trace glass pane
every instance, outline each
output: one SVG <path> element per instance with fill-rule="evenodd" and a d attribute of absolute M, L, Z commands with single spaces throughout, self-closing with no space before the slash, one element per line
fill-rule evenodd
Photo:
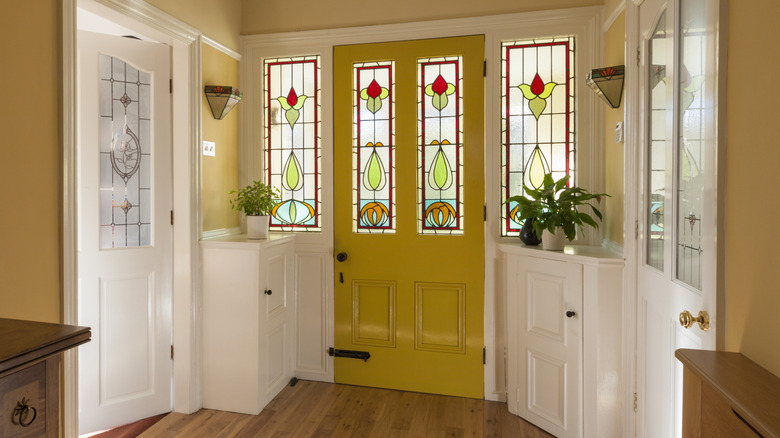
<path fill-rule="evenodd" d="M 281 199 L 271 214 L 271 228 L 288 231 L 320 231 L 321 199 L 320 189 L 321 183 L 320 167 L 321 155 L 319 147 L 320 137 L 320 56 L 308 56 L 295 58 L 265 59 L 265 96 L 266 162 L 267 182 L 272 186 L 281 190 Z"/>
<path fill-rule="evenodd" d="M 137 69 L 118 58 L 100 54 L 99 59 L 99 72 L 100 80 L 99 93 L 100 115 L 99 137 L 100 149 L 100 249 L 151 245 L 151 163 L 151 74 Z"/>
<path fill-rule="evenodd" d="M 354 212 L 353 231 L 361 233 L 391 233 L 395 231 L 395 175 L 394 162 L 395 158 L 394 105 L 394 61 L 381 62 L 359 63 L 353 65 L 354 84 L 353 117 L 353 160 L 355 164 L 353 178 Z"/>
<path fill-rule="evenodd" d="M 646 233 L 646 263 L 651 266 L 662 271 L 664 270 L 664 226 L 666 166 L 665 159 L 665 151 L 667 135 L 666 122 L 666 109 L 667 89 L 666 74 L 668 41 L 666 37 L 665 12 L 660 18 L 654 33 L 649 42 L 648 46 L 650 63 L 647 71 L 648 83 L 648 130 L 647 137 L 649 141 L 647 151 L 646 180 L 647 186 L 645 204 L 647 213 L 645 227 Z"/>
<path fill-rule="evenodd" d="M 463 194 L 462 177 L 463 169 L 462 120 L 463 116 L 462 93 L 462 57 L 457 57 L 418 59 L 418 203 L 418 232 L 422 234 L 463 234 Z"/>
<path fill-rule="evenodd" d="M 705 139 L 705 82 L 706 49 L 708 36 L 705 31 L 706 5 L 704 0 L 686 0 L 681 2 L 680 29 L 681 40 L 679 70 L 679 136 L 677 182 L 678 186 L 677 203 L 678 218 L 677 249 L 677 279 L 700 290 L 702 275 L 702 238 L 701 225 L 704 197 L 705 148 L 713 146 L 712 142 L 706 144 Z"/>
<path fill-rule="evenodd" d="M 523 185 L 540 188 L 544 174 L 551 173 L 556 180 L 568 174 L 574 182 L 575 156 L 575 134 L 574 97 L 575 89 L 574 52 L 574 37 L 553 38 L 555 39 L 502 42 L 502 98 L 501 102 L 502 120 L 502 200 L 514 195 L 523 194 Z M 515 203 L 503 204 L 501 216 L 501 231 L 503 236 L 518 236 L 522 224 L 515 220 L 517 209 Z"/>

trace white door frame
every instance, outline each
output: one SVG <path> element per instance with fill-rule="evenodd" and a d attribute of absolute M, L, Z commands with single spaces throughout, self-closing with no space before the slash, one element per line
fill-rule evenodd
<path fill-rule="evenodd" d="M 504 313 L 506 298 L 502 280 L 503 260 L 498 244 L 502 242 L 516 242 L 517 238 L 501 238 L 499 231 L 500 187 L 499 182 L 500 154 L 493 145 L 499 144 L 500 104 L 500 76 L 501 60 L 499 43 L 503 40 L 539 38 L 543 36 L 576 35 L 579 39 L 577 60 L 578 119 L 577 150 L 579 185 L 603 193 L 603 105 L 585 85 L 585 73 L 601 64 L 603 43 L 601 20 L 602 6 L 399 24 L 242 36 L 241 41 L 242 62 L 239 87 L 253 103 L 243 107 L 240 116 L 239 174 L 241 185 L 263 176 L 263 155 L 256 152 L 264 140 L 261 128 L 263 120 L 262 95 L 256 76 L 264 58 L 299 56 L 321 54 L 321 84 L 332 84 L 332 52 L 335 45 L 371 43 L 485 34 L 487 69 L 485 93 L 485 197 L 488 214 L 485 237 L 484 341 L 487 351 L 484 379 L 486 400 L 506 401 L 506 374 L 505 365 L 506 323 Z M 296 256 L 300 262 L 303 251 L 307 257 L 318 259 L 317 266 L 323 270 L 323 297 L 308 296 L 304 299 L 322 298 L 321 325 L 311 330 L 298 329 L 298 349 L 307 342 L 306 333 L 315 333 L 322 338 L 310 341 L 311 345 L 323 346 L 316 369 L 296 363 L 296 376 L 314 380 L 333 381 L 333 358 L 326 355 L 327 346 L 333 346 L 333 253 L 332 206 L 323 203 L 322 233 L 299 233 L 296 238 Z M 327 110 L 322 113 L 322 169 L 332 169 L 332 118 Z M 332 172 L 325 170 L 322 179 L 322 199 L 332 200 Z M 322 108 L 332 108 L 332 95 L 330 86 L 322 87 Z M 600 232 L 589 232 L 587 242 L 601 244 Z M 298 323 L 315 324 L 311 319 L 303 321 L 298 317 Z M 296 299 L 301 299 L 302 291 L 296 290 Z M 308 356 L 298 351 L 297 357 Z"/>
<path fill-rule="evenodd" d="M 172 75 L 174 84 L 172 124 L 173 142 L 173 207 L 178 219 L 173 229 L 173 340 L 176 347 L 176 359 L 173 364 L 173 407 L 176 412 L 191 413 L 200 408 L 199 316 L 198 241 L 201 233 L 200 178 L 201 159 L 198 146 L 201 139 L 201 50 L 202 34 L 197 30 L 140 0 L 89 0 L 109 19 L 133 27 L 143 27 L 149 31 L 150 35 L 172 47 Z M 78 124 L 76 74 L 77 34 L 76 11 L 80 0 L 62 0 L 62 115 L 63 149 L 62 210 L 63 242 L 62 250 L 63 290 L 62 319 L 65 324 L 78 324 L 78 226 L 77 147 L 76 136 Z M 64 395 L 63 412 L 65 436 L 78 436 L 78 411 L 77 350 L 66 351 L 64 363 Z"/>

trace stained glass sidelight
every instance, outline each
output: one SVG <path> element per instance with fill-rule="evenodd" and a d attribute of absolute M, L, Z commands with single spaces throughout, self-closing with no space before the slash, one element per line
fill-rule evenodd
<path fill-rule="evenodd" d="M 463 166 L 462 121 L 463 117 L 462 98 L 462 57 L 447 57 L 443 58 L 418 59 L 418 232 L 422 234 L 463 234 L 463 193 L 462 178 Z"/>
<path fill-rule="evenodd" d="M 282 197 L 271 213 L 271 228 L 289 231 L 320 231 L 321 201 L 320 189 L 321 185 L 320 114 L 320 56 L 307 56 L 292 58 L 266 59 L 264 63 L 265 97 L 266 161 L 267 183 L 281 190 Z"/>
<path fill-rule="evenodd" d="M 99 59 L 99 91 L 100 113 L 99 139 L 100 155 L 100 249 L 147 246 L 152 245 L 151 169 L 152 150 L 151 139 L 151 74 L 137 69 L 118 58 L 100 54 Z"/>
<path fill-rule="evenodd" d="M 391 233 L 395 231 L 395 209 L 394 162 L 395 158 L 394 105 L 394 61 L 358 63 L 353 65 L 354 85 L 353 114 L 353 178 L 354 214 L 353 231 L 361 233 Z"/>
<path fill-rule="evenodd" d="M 712 146 L 712 142 L 706 142 L 705 136 L 708 113 L 704 86 L 707 46 L 713 44 L 705 30 L 705 23 L 707 15 L 706 2 L 699 0 L 688 0 L 681 4 L 680 20 L 681 32 L 680 60 L 678 72 L 679 88 L 679 135 L 677 181 L 678 185 L 677 192 L 678 229 L 676 246 L 677 250 L 677 279 L 697 289 L 702 288 L 702 233 L 701 224 L 704 207 L 704 182 L 706 170 L 704 159 L 706 146 Z"/>
<path fill-rule="evenodd" d="M 555 180 L 569 174 L 574 181 L 575 161 L 574 60 L 575 44 L 573 36 L 556 38 L 525 41 L 502 42 L 502 98 L 501 102 L 502 120 L 502 186 L 501 194 L 502 200 L 514 195 L 523 194 L 523 184 L 536 188 L 541 187 L 544 174 L 552 173 Z M 501 222 L 502 236 L 517 236 L 522 226 L 516 219 L 519 215 L 516 203 L 502 204 Z"/>
<path fill-rule="evenodd" d="M 660 18 L 648 47 L 649 62 L 647 75 L 648 81 L 648 130 L 647 135 L 649 142 L 647 151 L 646 182 L 646 221 L 645 225 L 646 235 L 646 263 L 659 270 L 664 271 L 664 224 L 666 173 L 665 153 L 667 137 L 666 121 L 667 81 L 666 75 L 667 57 L 667 46 L 665 13 Z"/>

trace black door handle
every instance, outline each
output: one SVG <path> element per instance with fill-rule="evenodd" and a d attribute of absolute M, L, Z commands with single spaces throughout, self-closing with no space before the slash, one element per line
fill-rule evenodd
<path fill-rule="evenodd" d="M 344 262 L 348 257 L 346 252 L 339 252 L 336 257 L 337 261 L 342 262 Z"/>
<path fill-rule="evenodd" d="M 267 288 L 264 292 L 264 294 L 269 295 L 269 296 L 272 295 L 272 290 L 268 289 Z"/>

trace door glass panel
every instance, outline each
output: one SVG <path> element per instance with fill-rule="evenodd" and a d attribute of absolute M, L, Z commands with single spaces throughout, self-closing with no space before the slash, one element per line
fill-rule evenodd
<path fill-rule="evenodd" d="M 307 56 L 291 58 L 268 59 L 264 61 L 266 116 L 266 162 L 267 182 L 272 186 L 281 190 L 281 201 L 272 209 L 270 226 L 278 230 L 291 231 L 320 231 L 321 188 L 320 117 L 320 56 Z"/>
<path fill-rule="evenodd" d="M 99 59 L 99 92 L 100 114 L 99 140 L 100 146 L 100 249 L 147 246 L 151 245 L 152 212 L 151 201 L 151 160 L 152 156 L 151 133 L 151 74 L 137 69 L 118 58 L 100 54 Z"/>
<path fill-rule="evenodd" d="M 524 41 L 511 41 L 502 43 L 502 98 L 501 102 L 502 120 L 502 201 L 510 196 L 523 194 L 523 184 L 536 188 L 541 186 L 544 174 L 552 173 L 555 180 L 569 174 L 573 183 L 575 166 L 574 61 L 575 42 L 573 36 L 552 39 Z M 503 236 L 517 236 L 523 224 L 515 219 L 518 215 L 517 203 L 505 203 L 502 209 L 501 230 Z"/>
<path fill-rule="evenodd" d="M 713 145 L 705 142 L 705 98 L 704 93 L 707 35 L 705 31 L 706 7 L 703 0 L 686 0 L 681 2 L 680 21 L 681 25 L 680 34 L 681 35 L 679 73 L 679 135 L 677 181 L 678 187 L 677 201 L 678 221 L 678 230 L 676 238 L 677 258 L 677 279 L 700 290 L 702 275 L 702 242 L 701 223 L 702 219 L 705 169 L 704 157 L 706 152 L 705 148 Z"/>
<path fill-rule="evenodd" d="M 419 202 L 418 219 L 418 233 L 423 234 L 463 234 L 463 194 L 462 175 L 463 163 L 462 126 L 463 122 L 462 87 L 462 57 L 418 59 L 418 169 L 418 198 Z"/>
<path fill-rule="evenodd" d="M 394 105 L 394 71 L 395 65 L 393 61 L 358 63 L 353 65 L 354 102 L 353 127 L 353 153 L 354 169 L 353 182 L 354 210 L 353 231 L 361 233 L 395 233 L 395 173 L 394 162 L 395 158 Z"/>
<path fill-rule="evenodd" d="M 648 135 L 649 143 L 646 169 L 648 173 L 646 177 L 647 184 L 645 201 L 646 209 L 646 220 L 645 229 L 647 233 L 646 244 L 646 263 L 659 270 L 664 271 L 664 223 L 666 174 L 665 151 L 667 135 L 666 124 L 666 118 L 667 80 L 666 76 L 667 56 L 667 46 L 665 18 L 665 12 L 660 19 L 648 45 L 649 59 L 647 76 L 648 80 Z"/>

